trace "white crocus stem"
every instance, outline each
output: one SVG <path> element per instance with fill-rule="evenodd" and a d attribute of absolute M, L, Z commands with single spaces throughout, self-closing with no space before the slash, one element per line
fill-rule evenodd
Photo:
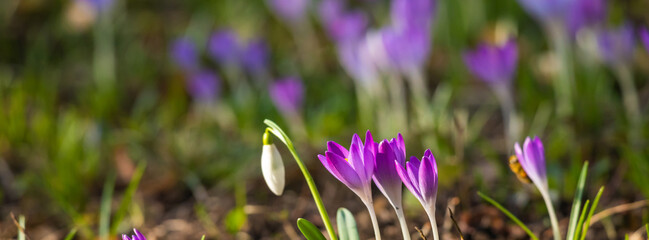
<path fill-rule="evenodd" d="M 375 235 L 375 240 L 381 240 L 380 230 L 379 227 L 378 222 L 375 211 L 373 205 L 374 204 L 370 201 L 364 201 L 365 204 L 367 208 L 372 222 Z"/>
<path fill-rule="evenodd" d="M 400 223 L 401 229 L 403 235 L 403 239 L 406 240 L 411 240 L 409 230 L 406 222 L 402 207 L 395 207 L 395 209 L 399 223 Z"/>
<path fill-rule="evenodd" d="M 435 213 L 435 208 L 434 204 L 427 204 L 430 206 L 427 206 L 425 210 L 429 218 L 432 230 L 433 238 L 435 240 L 439 240 L 438 228 L 437 227 Z"/>
<path fill-rule="evenodd" d="M 264 144 L 262 149 L 261 166 L 264 179 L 267 184 L 269 188 L 274 194 L 278 196 L 282 195 L 284 189 L 285 183 L 285 171 L 283 162 L 280 154 L 278 150 L 274 144 Z"/>
<path fill-rule="evenodd" d="M 539 188 L 539 189 L 547 207 L 549 214 L 551 222 L 554 238 L 556 240 L 561 240 L 560 230 L 559 227 L 558 222 L 552 202 L 549 193 L 547 189 L 548 188 L 544 189 Z"/>

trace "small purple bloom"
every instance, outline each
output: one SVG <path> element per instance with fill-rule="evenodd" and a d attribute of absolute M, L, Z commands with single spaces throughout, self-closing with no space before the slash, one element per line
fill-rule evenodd
<path fill-rule="evenodd" d="M 535 17 L 542 21 L 548 21 L 558 19 L 564 19 L 565 15 L 574 2 L 576 0 L 518 0 L 525 10 Z"/>
<path fill-rule="evenodd" d="M 430 29 L 422 27 L 410 27 L 402 29 L 386 28 L 381 31 L 383 45 L 389 62 L 392 67 L 404 71 L 410 71 L 414 69 L 418 69 L 422 67 L 428 59 L 431 51 L 431 38 Z"/>
<path fill-rule="evenodd" d="M 133 229 L 135 235 L 131 235 L 133 236 L 130 238 L 125 234 L 122 235 L 122 240 L 146 240 L 146 239 L 137 229 Z"/>
<path fill-rule="evenodd" d="M 220 81 L 217 75 L 209 71 L 202 71 L 197 73 L 191 74 L 188 79 L 187 88 L 191 96 L 196 100 L 200 102 L 208 102 L 212 101 L 217 98 L 220 88 Z"/>
<path fill-rule="evenodd" d="M 309 4 L 310 0 L 267 0 L 270 7 L 275 13 L 285 21 L 289 23 L 297 23 L 301 21 L 305 18 Z"/>
<path fill-rule="evenodd" d="M 333 21 L 343 14 L 344 10 L 344 3 L 340 0 L 323 0 L 319 5 L 318 10 L 319 16 L 321 20 L 325 25 Z"/>
<path fill-rule="evenodd" d="M 568 27 L 571 33 L 575 34 L 581 28 L 598 24 L 604 21 L 606 17 L 607 9 L 607 5 L 605 0 L 576 0 L 576 1 L 571 8 L 570 13 L 568 17 Z"/>
<path fill-rule="evenodd" d="M 420 202 L 425 207 L 426 211 L 430 210 L 434 211 L 434 207 L 437 195 L 438 181 L 438 174 L 436 161 L 431 151 L 427 149 L 420 161 L 417 157 L 412 156 L 409 161 L 404 166 L 396 160 L 394 164 L 399 175 L 404 184 L 410 191 Z"/>
<path fill-rule="evenodd" d="M 515 150 L 516 156 L 522 167 L 525 172 L 541 192 L 547 193 L 548 189 L 544 150 L 543 144 L 537 136 L 533 139 L 527 137 L 524 143 L 523 148 L 517 143 L 515 145 Z"/>
<path fill-rule="evenodd" d="M 103 13 L 109 11 L 112 7 L 114 3 L 114 0 L 83 0 L 86 1 L 93 9 L 94 10 L 99 13 Z"/>
<path fill-rule="evenodd" d="M 273 83 L 270 87 L 270 96 L 272 100 L 275 105 L 281 112 L 286 113 L 294 113 L 299 112 L 303 101 L 304 95 L 304 87 L 300 79 L 293 77 L 286 77 L 288 78 L 281 79 Z"/>
<path fill-rule="evenodd" d="M 352 12 L 341 14 L 335 18 L 326 23 L 327 32 L 336 42 L 341 43 L 349 42 L 353 41 L 357 41 L 363 37 L 367 29 L 368 21 L 366 16 L 363 12 L 357 11 Z"/>
<path fill-rule="evenodd" d="M 644 45 L 645 49 L 649 52 L 649 29 L 645 28 L 641 28 L 639 31 L 639 34 L 640 38 Z"/>
<path fill-rule="evenodd" d="M 468 68 L 474 75 L 488 83 L 494 84 L 501 83 L 506 83 L 510 82 L 516 69 L 518 56 L 516 43 L 514 39 L 511 39 L 501 46 L 495 46 L 484 43 L 480 44 L 473 50 L 468 51 L 464 55 L 464 61 Z"/>
<path fill-rule="evenodd" d="M 632 59 L 633 55 L 635 42 L 633 28 L 629 24 L 625 24 L 615 29 L 604 30 L 598 34 L 597 40 L 600 54 L 605 63 L 610 64 L 608 65 L 622 64 L 626 63 Z"/>
<path fill-rule="evenodd" d="M 198 65 L 198 55 L 196 49 L 196 47 L 192 41 L 188 38 L 181 37 L 183 38 L 177 38 L 172 44 L 170 51 L 170 53 L 175 63 L 182 68 L 187 71 L 191 71 L 196 69 Z"/>
<path fill-rule="evenodd" d="M 220 63 L 233 63 L 238 61 L 239 55 L 239 50 L 238 41 L 237 37 L 233 31 L 229 29 L 224 29 L 216 32 L 212 34 L 209 40 L 208 47 L 209 52 L 216 61 Z"/>
<path fill-rule="evenodd" d="M 245 68 L 249 71 L 255 72 L 263 70 L 267 65 L 268 57 L 268 48 L 267 44 L 262 39 L 258 39 L 256 40 L 250 41 L 246 47 L 243 51 L 242 56 L 242 63 Z"/>
<path fill-rule="evenodd" d="M 396 209 L 402 208 L 402 183 L 398 173 L 394 166 L 395 162 L 402 167 L 404 166 L 406 161 L 405 156 L 405 146 L 402 135 L 398 133 L 398 138 L 394 138 L 389 141 L 384 139 L 379 145 L 375 155 L 374 174 L 373 179 L 378 189 L 384 194 L 391 204 Z"/>
<path fill-rule="evenodd" d="M 435 15 L 436 3 L 434 0 L 393 0 L 391 6 L 391 18 L 395 26 L 399 29 L 414 27 L 429 27 L 431 22 Z"/>
<path fill-rule="evenodd" d="M 349 150 L 332 141 L 327 143 L 327 150 L 324 155 L 317 155 L 320 161 L 328 171 L 360 197 L 363 202 L 367 204 L 372 202 L 371 187 L 371 183 L 374 172 L 374 155 L 373 151 L 377 151 L 377 146 L 373 139 L 370 131 L 367 131 L 364 144 L 358 134 L 354 134 Z"/>

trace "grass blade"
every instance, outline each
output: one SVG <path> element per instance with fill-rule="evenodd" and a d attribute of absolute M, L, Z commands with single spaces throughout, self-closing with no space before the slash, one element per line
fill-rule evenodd
<path fill-rule="evenodd" d="M 110 216 L 111 214 L 111 204 L 115 181 L 115 174 L 110 174 L 107 180 L 104 184 L 101 200 L 100 206 L 99 225 L 99 233 L 100 239 L 107 240 L 109 239 Z"/>
<path fill-rule="evenodd" d="M 586 216 L 586 212 L 588 209 L 588 205 L 589 207 L 590 200 L 587 200 L 586 203 L 585 203 L 580 215 L 579 218 L 578 222 L 576 226 L 582 226 Z M 579 239 L 581 232 L 582 228 L 580 227 L 576 227 L 575 234 L 573 237 L 573 239 Z"/>
<path fill-rule="evenodd" d="M 133 174 L 130 182 L 125 191 L 124 195 L 116 212 L 113 218 L 112 224 L 110 228 L 110 235 L 115 235 L 118 227 L 121 222 L 126 215 L 128 209 L 132 202 L 133 197 L 138 187 L 143 174 L 146 167 L 146 162 L 142 161 L 138 166 Z"/>
<path fill-rule="evenodd" d="M 594 200 L 585 223 L 584 224 L 583 229 L 583 233 L 581 236 L 581 240 L 584 240 L 589 227 L 592 215 L 593 215 L 596 208 L 603 192 L 604 191 L 604 187 L 602 186 L 599 191 Z"/>
<path fill-rule="evenodd" d="M 532 233 L 530 229 L 516 217 L 510 212 L 501 205 L 491 198 L 480 192 L 477 192 L 479 196 L 497 208 L 523 229 L 530 237 L 530 238 L 534 240 L 538 240 L 538 237 Z"/>
<path fill-rule="evenodd" d="M 64 239 L 65 240 L 71 240 L 73 239 L 77 232 L 77 228 L 73 228 L 66 236 Z"/>
<path fill-rule="evenodd" d="M 585 184 L 585 182 L 587 175 L 587 171 L 589 163 L 586 161 L 583 166 L 580 175 L 572 206 L 567 235 L 567 240 L 571 240 L 576 239 L 576 235 L 578 225 L 577 224 L 578 219 L 581 206 L 581 201 Z"/>

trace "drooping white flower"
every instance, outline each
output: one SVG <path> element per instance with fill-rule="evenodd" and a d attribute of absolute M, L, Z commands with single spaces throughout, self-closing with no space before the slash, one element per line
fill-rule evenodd
<path fill-rule="evenodd" d="M 282 195 L 285 185 L 285 171 L 283 161 L 279 152 L 275 145 L 272 141 L 268 132 L 265 132 L 263 138 L 263 144 L 261 160 L 261 165 L 263 177 L 269 188 L 275 195 L 280 196 Z"/>

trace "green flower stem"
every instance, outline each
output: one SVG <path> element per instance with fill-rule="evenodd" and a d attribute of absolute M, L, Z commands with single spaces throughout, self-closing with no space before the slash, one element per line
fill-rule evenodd
<path fill-rule="evenodd" d="M 556 21 L 548 24 L 548 28 L 554 48 L 559 59 L 559 73 L 556 80 L 554 79 L 553 84 L 557 98 L 557 113 L 560 118 L 564 119 L 572 116 L 573 111 L 572 98 L 572 93 L 574 73 L 572 62 L 572 56 L 570 46 L 570 42 L 562 23 Z"/>
<path fill-rule="evenodd" d="M 292 142 L 279 126 L 270 120 L 266 119 L 264 123 L 269 126 L 268 130 L 281 140 L 287 147 L 291 153 L 303 174 L 309 188 L 311 192 L 319 212 L 325 225 L 327 231 L 329 235 L 332 240 L 337 240 L 337 237 L 335 233 L 321 198 L 314 181 L 308 170 L 304 164 L 299 157 L 294 147 Z"/>
<path fill-rule="evenodd" d="M 552 202 L 548 192 L 546 191 L 540 191 L 548 210 L 551 222 L 554 238 L 556 240 L 560 240 L 562 239 L 560 233 L 558 222 Z"/>

